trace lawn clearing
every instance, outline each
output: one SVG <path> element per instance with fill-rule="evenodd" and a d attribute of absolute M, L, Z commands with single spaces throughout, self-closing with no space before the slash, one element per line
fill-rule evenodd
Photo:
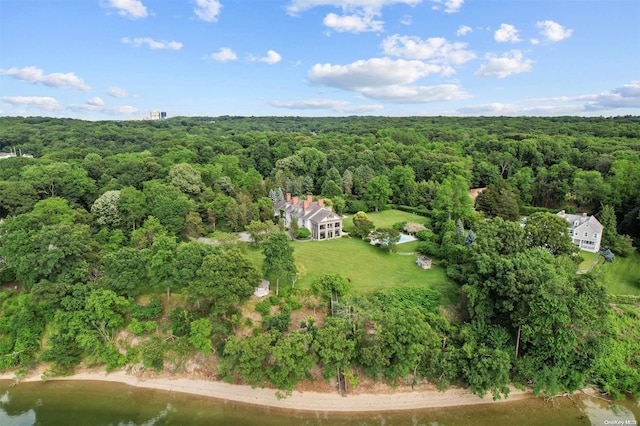
<path fill-rule="evenodd" d="M 444 268 L 435 261 L 431 270 L 422 270 L 415 264 L 416 256 L 393 254 L 355 238 L 341 238 L 341 239 L 322 241 L 293 242 L 295 259 L 301 278 L 296 282 L 297 287 L 308 288 L 313 281 L 325 274 L 340 274 L 351 281 L 352 291 L 361 293 L 399 286 L 420 286 L 427 285 L 443 293 L 442 303 L 446 305 L 456 303 L 458 298 L 457 285 L 447 278 Z M 247 255 L 258 268 L 262 265 L 262 254 L 258 249 L 248 248 Z"/>
<path fill-rule="evenodd" d="M 578 267 L 578 271 L 588 271 L 595 266 L 599 257 L 599 253 L 594 253 L 582 250 L 578 253 L 584 259 Z"/>
<path fill-rule="evenodd" d="M 367 214 L 369 218 L 377 228 L 389 228 L 396 223 L 401 222 L 414 222 L 424 224 L 428 219 L 422 216 L 398 210 L 384 210 L 384 211 L 368 213 Z M 352 232 L 354 228 L 352 218 L 353 215 L 347 215 L 343 222 L 345 231 Z"/>
<path fill-rule="evenodd" d="M 640 255 L 637 251 L 632 254 L 634 255 L 624 258 L 617 255 L 613 263 L 605 263 L 600 266 L 603 274 L 603 281 L 608 293 L 613 294 L 636 295 L 640 295 Z"/>

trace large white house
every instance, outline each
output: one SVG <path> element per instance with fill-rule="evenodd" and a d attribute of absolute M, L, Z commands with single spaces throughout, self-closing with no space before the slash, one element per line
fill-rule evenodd
<path fill-rule="evenodd" d="M 569 228 L 574 245 L 578 246 L 582 250 L 597 253 L 600 249 L 601 241 L 603 230 L 603 225 L 593 216 L 589 216 L 585 213 L 579 214 L 568 214 L 563 210 L 556 214 L 568 221 L 570 225 Z"/>
<path fill-rule="evenodd" d="M 306 228 L 311 232 L 311 238 L 314 240 L 322 240 L 338 238 L 342 237 L 342 217 L 333 212 L 330 207 L 324 205 L 324 200 L 320 198 L 313 202 L 313 195 L 307 195 L 305 199 L 301 199 L 297 196 L 291 197 L 291 194 L 287 193 L 284 200 L 275 203 L 273 207 L 275 216 L 280 218 L 285 226 L 289 226 L 293 218 L 297 218 L 298 226 Z"/>

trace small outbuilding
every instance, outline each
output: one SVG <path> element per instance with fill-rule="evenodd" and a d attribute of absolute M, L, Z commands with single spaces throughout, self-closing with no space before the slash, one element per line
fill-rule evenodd
<path fill-rule="evenodd" d="M 416 264 L 422 269 L 431 269 L 432 265 L 432 261 L 429 257 L 421 256 L 416 260 Z"/>
<path fill-rule="evenodd" d="M 258 287 L 255 287 L 254 295 L 259 298 L 265 297 L 269 294 L 270 282 L 266 280 L 262 280 Z"/>

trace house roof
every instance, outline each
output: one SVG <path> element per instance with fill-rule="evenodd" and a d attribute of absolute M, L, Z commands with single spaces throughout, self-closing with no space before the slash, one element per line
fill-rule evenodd
<path fill-rule="evenodd" d="M 567 214 L 564 210 L 557 213 L 558 216 L 562 217 L 570 223 L 571 230 L 588 223 L 596 232 L 601 233 L 603 230 L 603 225 L 593 216 L 586 215 L 586 213 L 578 214 Z M 577 225 L 573 225 L 577 222 Z"/>
<path fill-rule="evenodd" d="M 288 202 L 284 200 L 278 202 L 274 204 L 274 210 L 281 210 L 294 216 L 300 219 L 302 219 L 317 223 L 328 221 L 339 220 L 342 218 L 333 212 L 329 207 L 321 206 L 315 201 L 310 203 L 307 209 L 304 209 L 304 200 L 300 199 L 296 205 L 291 201 Z"/>

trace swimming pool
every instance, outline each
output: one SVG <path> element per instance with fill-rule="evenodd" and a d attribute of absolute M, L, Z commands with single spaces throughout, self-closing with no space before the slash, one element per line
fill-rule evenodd
<path fill-rule="evenodd" d="M 401 234 L 398 243 L 399 244 L 416 240 L 416 238 L 410 235 L 406 234 Z"/>

